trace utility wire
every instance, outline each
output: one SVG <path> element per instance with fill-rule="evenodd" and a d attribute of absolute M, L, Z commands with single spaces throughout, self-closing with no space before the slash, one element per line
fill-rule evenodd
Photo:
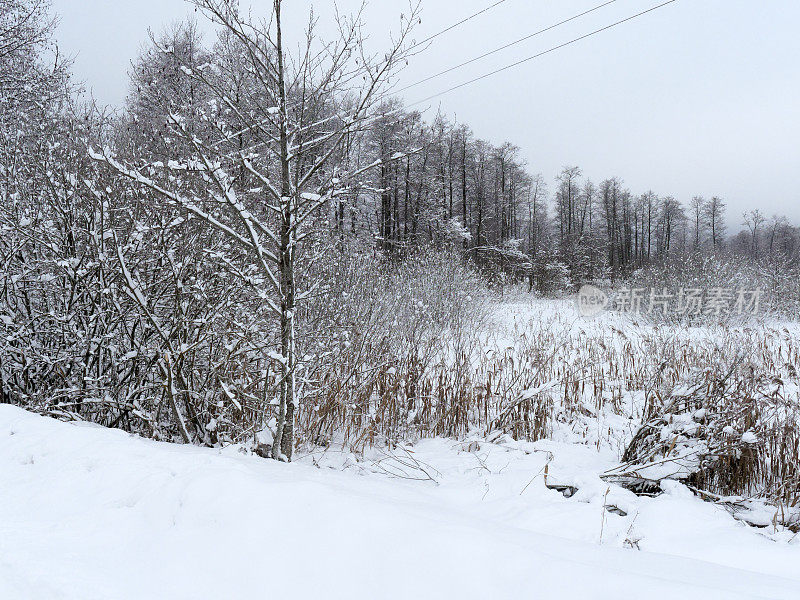
<path fill-rule="evenodd" d="M 452 87 L 423 99 L 410 104 L 405 104 L 392 110 L 380 113 L 362 122 L 362 125 L 396 113 L 401 113 L 410 108 L 472 84 L 523 64 L 608 30 L 676 2 L 678 0 L 669 0 L 660 4 L 621 20 L 553 47 L 534 55 Z M 398 93 L 469 64 L 542 33 L 596 11 L 616 1 L 617 0 L 610 0 L 595 7 L 492 51 L 422 80 L 404 87 L 399 90 L 390 90 L 377 96 L 375 101 L 394 96 Z M 414 47 L 418 46 L 456 27 L 460 24 L 476 17 L 505 1 L 502 0 L 432 36 Z"/>
<path fill-rule="evenodd" d="M 673 3 L 678 0 L 669 0 L 667 1 L 631 16 L 566 42 L 550 48 L 542 52 L 490 72 L 440 92 L 416 102 L 406 105 L 405 108 L 412 107 L 423 103 L 490 77 L 494 75 L 511 69 L 540 57 L 598 34 L 657 10 Z"/>
<path fill-rule="evenodd" d="M 466 66 L 474 63 L 490 56 L 526 41 L 568 23 L 587 15 L 616 2 L 616 0 L 609 0 L 601 4 L 590 9 L 530 34 L 476 57 L 435 74 L 410 84 L 391 93 L 396 94 L 402 92 Z"/>
<path fill-rule="evenodd" d="M 434 34 L 420 42 L 415 44 L 408 49 L 413 50 L 422 46 L 442 35 L 466 23 L 483 14 L 504 3 L 507 0 L 499 0 L 493 4 L 473 14 L 450 26 Z"/>

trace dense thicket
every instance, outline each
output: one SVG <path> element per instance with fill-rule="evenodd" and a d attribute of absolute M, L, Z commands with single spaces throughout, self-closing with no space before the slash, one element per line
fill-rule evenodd
<path fill-rule="evenodd" d="M 799 302 L 796 280 L 800 234 L 784 217 L 765 218 L 758 210 L 746 214 L 744 232 L 727 237 L 724 201 L 695 197 L 687 204 L 649 192 L 636 196 L 614 176 L 595 185 L 576 166 L 563 169 L 549 189 L 543 176 L 532 174 L 516 146 L 479 140 L 468 127 L 439 115 L 430 122 L 384 94 L 382 84 L 405 55 L 410 17 L 389 53 L 370 58 L 361 42 L 359 17 L 340 22 L 340 39 L 322 45 L 310 28 L 304 51 L 286 62 L 274 25 L 248 22 L 223 0 L 197 0 L 203 14 L 218 25 L 218 37 L 206 42 L 192 22 L 178 24 L 153 38 L 133 64 L 129 96 L 123 111 L 112 119 L 74 100 L 66 66 L 58 58 L 45 5 L 35 0 L 0 0 L 0 285 L 0 389 L 2 399 L 61 416 L 92 420 L 162 439 L 209 444 L 240 442 L 289 458 L 295 440 L 319 443 L 339 435 L 360 441 L 403 436 L 405 429 L 455 435 L 489 414 L 492 393 L 470 375 L 466 336 L 480 317 L 484 283 L 526 278 L 541 292 L 568 290 L 586 280 L 635 277 L 661 284 L 686 272 L 725 278 L 734 270 Z M 444 354 L 460 358 L 460 371 L 441 370 Z M 466 397 L 485 407 L 482 415 L 458 408 Z M 526 421 L 521 436 L 542 429 Z"/>

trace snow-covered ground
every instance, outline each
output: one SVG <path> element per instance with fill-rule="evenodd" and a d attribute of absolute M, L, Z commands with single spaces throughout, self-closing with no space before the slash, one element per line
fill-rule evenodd
<path fill-rule="evenodd" d="M 665 481 L 666 493 L 654 498 L 640 497 L 600 479 L 599 474 L 616 465 L 622 448 L 638 426 L 635 419 L 608 411 L 557 423 L 551 439 L 529 444 L 505 436 L 476 434 L 463 440 L 439 439 L 423 440 L 392 449 L 371 448 L 358 455 L 335 447 L 301 451 L 291 465 L 243 454 L 238 448 L 211 449 L 152 442 L 115 430 L 48 419 L 0 404 L 0 599 L 253 598 L 631 598 L 800 598 L 800 537 L 784 529 L 748 527 L 717 506 L 699 500 L 680 483 Z M 607 314 L 595 320 L 581 320 L 570 303 L 519 300 L 502 303 L 492 314 L 485 330 L 497 348 L 512 348 L 533 322 L 576 335 L 604 335 L 613 330 L 640 331 L 622 316 Z M 551 487 L 571 486 L 579 491 L 568 498 Z M 687 331 L 694 342 L 711 331 Z"/>
<path fill-rule="evenodd" d="M 562 442 L 516 443 L 507 438 L 475 443 L 433 439 L 390 452 L 374 450 L 359 458 L 333 450 L 307 455 L 288 465 L 240 454 L 234 449 L 218 450 L 151 442 L 117 431 L 54 421 L 10 406 L 0 406 L 0 599 L 237 598 L 703 598 L 800 598 L 800 544 L 746 526 L 677 485 L 659 498 L 639 498 L 619 488 L 608 489 L 596 475 L 616 459 L 610 452 Z M 548 481 L 577 484 L 581 490 L 570 499 L 544 486 L 544 466 L 548 463 Z M 628 516 L 607 512 L 604 505 L 614 505 Z"/>

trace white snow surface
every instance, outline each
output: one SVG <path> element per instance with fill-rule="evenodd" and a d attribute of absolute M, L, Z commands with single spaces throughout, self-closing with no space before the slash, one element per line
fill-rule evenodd
<path fill-rule="evenodd" d="M 59 422 L 3 404 L 0 408 L 0 599 L 19 599 L 378 598 L 572 598 L 591 599 L 678 598 L 687 599 L 800 598 L 800 545 L 796 539 L 745 526 L 717 507 L 699 500 L 677 482 L 659 498 L 642 498 L 602 482 L 596 475 L 614 462 L 613 452 L 565 442 L 522 443 L 503 437 L 491 443 L 433 439 L 389 451 L 372 450 L 361 456 L 331 450 L 302 456 L 291 465 L 240 454 L 234 447 L 223 450 L 159 443 L 99 427 Z M 570 499 L 544 486 L 543 469 L 549 459 L 548 480 L 581 488 Z M 623 510 L 627 517 L 604 511 L 605 503 Z"/>

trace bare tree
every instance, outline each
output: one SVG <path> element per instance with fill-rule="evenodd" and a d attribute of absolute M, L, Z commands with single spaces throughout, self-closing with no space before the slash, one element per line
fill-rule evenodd
<path fill-rule="evenodd" d="M 365 170 L 377 165 L 364 165 L 343 173 L 337 168 L 337 161 L 350 137 L 364 127 L 387 79 L 406 56 L 406 42 L 418 17 L 418 6 L 411 6 L 389 50 L 379 55 L 367 54 L 362 34 L 361 12 L 350 18 L 339 17 L 339 39 L 323 44 L 315 35 L 316 20 L 312 13 L 300 53 L 290 58 L 284 37 L 281 0 L 275 0 L 268 18 L 257 22 L 242 16 L 233 3 L 223 0 L 195 0 L 197 5 L 209 19 L 235 38 L 242 51 L 244 67 L 253 79 L 247 110 L 234 103 L 221 86 L 218 65 L 179 65 L 180 72 L 214 97 L 208 108 L 199 108 L 201 119 L 215 125 L 214 137 L 194 135 L 180 114 L 170 114 L 167 125 L 171 134 L 190 146 L 193 157 L 160 165 L 125 165 L 114 158 L 108 150 L 91 154 L 117 171 L 228 237 L 235 259 L 256 266 L 260 275 L 254 283 L 278 321 L 280 352 L 271 354 L 281 373 L 277 416 L 272 451 L 273 458 L 291 460 L 294 442 L 294 418 L 297 400 L 296 312 L 298 303 L 310 292 L 297 290 L 298 255 L 320 208 Z M 238 146 L 238 133 L 246 130 L 250 138 L 246 148 Z M 194 183 L 180 186 L 177 175 L 194 178 Z M 157 170 L 167 172 L 159 181 Z"/>
<path fill-rule="evenodd" d="M 706 221 L 711 233 L 711 240 L 712 248 L 716 250 L 721 244 L 725 229 L 724 220 L 724 215 L 726 206 L 721 198 L 714 196 L 706 204 L 704 214 Z"/>
<path fill-rule="evenodd" d="M 758 252 L 758 242 L 759 228 L 767 221 L 759 209 L 755 209 L 745 213 L 743 223 L 750 233 L 750 253 L 753 258 L 757 258 Z"/>
<path fill-rule="evenodd" d="M 705 211 L 706 203 L 705 199 L 701 196 L 694 196 L 690 202 L 690 211 L 693 229 L 693 250 L 697 251 L 700 247 L 702 243 L 702 239 L 704 228 L 704 221 L 703 219 Z"/>

